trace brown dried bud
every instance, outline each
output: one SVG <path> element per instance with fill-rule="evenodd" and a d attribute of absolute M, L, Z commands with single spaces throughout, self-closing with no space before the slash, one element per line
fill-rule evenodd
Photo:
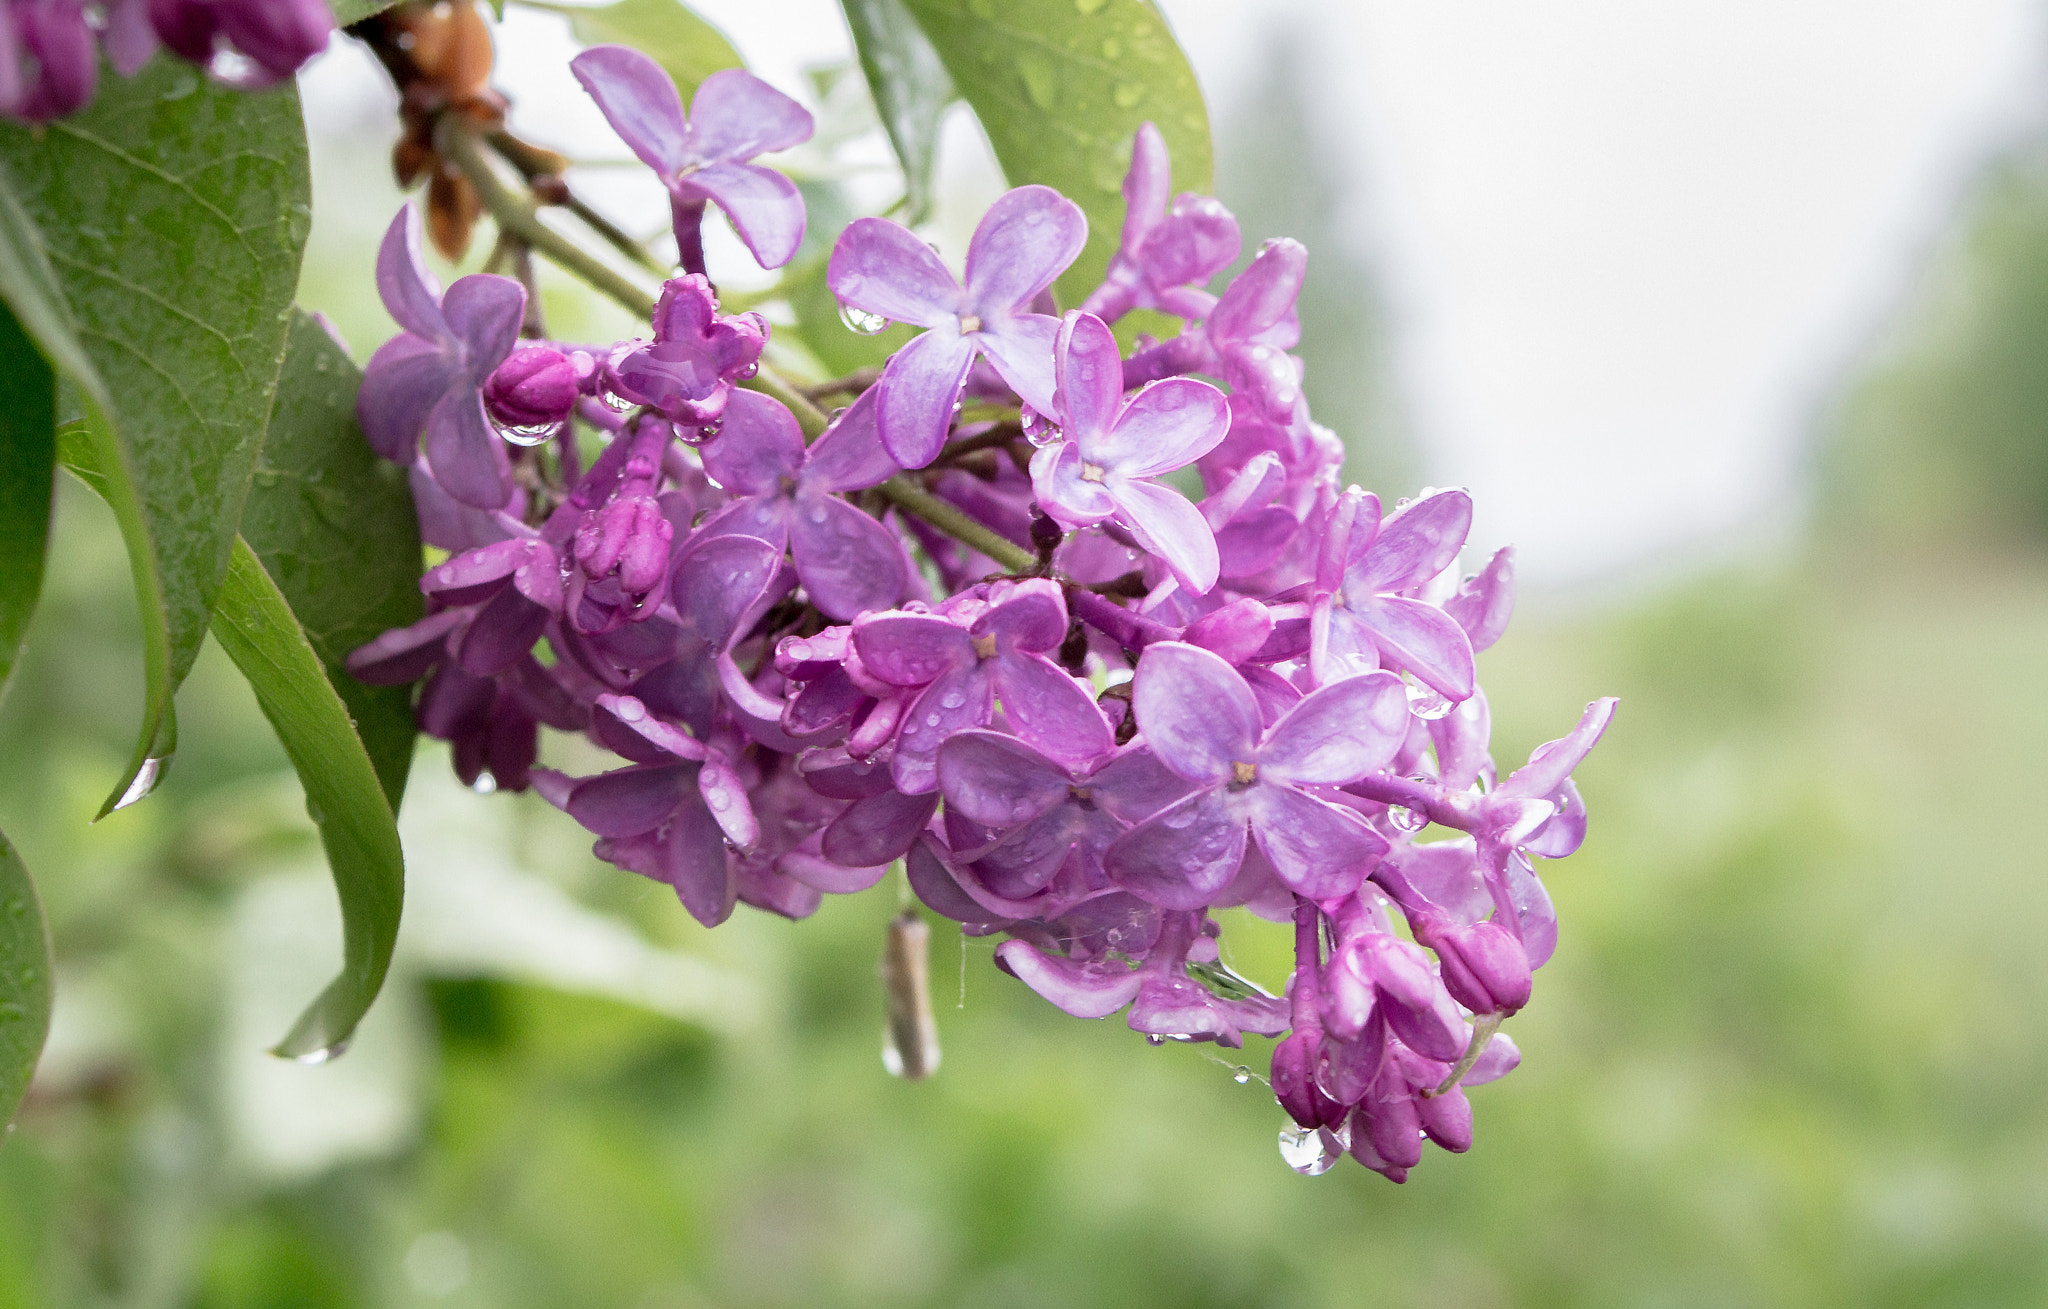
<path fill-rule="evenodd" d="M 434 173 L 429 184 L 427 202 L 427 228 L 435 249 L 451 260 L 458 261 L 467 253 L 474 226 L 482 211 L 481 200 L 471 182 L 460 173 L 444 166 Z"/>

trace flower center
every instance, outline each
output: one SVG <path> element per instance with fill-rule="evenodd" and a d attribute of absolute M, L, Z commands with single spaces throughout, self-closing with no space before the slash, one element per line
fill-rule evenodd
<path fill-rule="evenodd" d="M 1081 472 L 1082 480 L 1095 483 L 1101 483 L 1105 481 L 1106 471 L 1103 465 L 1083 461 Z"/>
<path fill-rule="evenodd" d="M 1232 786 L 1240 788 L 1248 786 L 1257 781 L 1257 766 L 1254 762 L 1240 761 L 1235 761 L 1232 766 L 1233 776 Z"/>
<path fill-rule="evenodd" d="M 962 335 L 982 331 L 982 321 L 979 316 L 971 314 L 962 314 L 959 319 L 959 329 Z"/>
<path fill-rule="evenodd" d="M 971 645 L 976 655 L 982 659 L 992 658 L 996 652 L 996 638 L 993 633 L 971 637 Z"/>

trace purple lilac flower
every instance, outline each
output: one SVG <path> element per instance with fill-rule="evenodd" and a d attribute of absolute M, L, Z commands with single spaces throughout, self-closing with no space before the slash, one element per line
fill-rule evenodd
<path fill-rule="evenodd" d="M 533 432 L 553 428 L 567 420 L 595 376 L 597 364 L 587 350 L 564 351 L 552 345 L 540 344 L 515 348 L 490 376 L 482 389 L 487 413 L 499 426 Z"/>
<path fill-rule="evenodd" d="M 1318 680 L 1328 681 L 1385 666 L 1405 669 L 1447 701 L 1462 701 L 1474 693 L 1475 667 L 1471 640 L 1456 619 L 1442 608 L 1404 595 L 1441 574 L 1455 559 L 1469 532 L 1472 511 L 1469 494 L 1457 489 L 1429 492 L 1382 520 L 1377 496 L 1354 490 L 1344 496 L 1327 530 L 1325 562 L 1319 572 L 1312 622 L 1311 666 Z"/>
<path fill-rule="evenodd" d="M 826 616 L 843 621 L 895 605 L 906 596 L 910 570 L 901 542 L 883 524 L 835 495 L 879 484 L 898 470 L 877 441 L 871 389 L 807 449 L 794 417 L 776 400 L 749 392 L 734 392 L 720 435 L 701 452 L 706 471 L 738 499 L 704 524 L 706 532 L 740 532 L 789 549 L 798 576 L 811 600 Z"/>
<path fill-rule="evenodd" d="M 704 438 L 714 435 L 736 381 L 753 376 L 770 330 L 765 318 L 753 312 L 721 317 L 717 312 L 718 302 L 707 278 L 691 274 L 667 282 L 653 313 L 654 342 L 624 354 L 613 366 L 612 391 L 631 402 L 652 406 L 676 423 L 705 429 Z"/>
<path fill-rule="evenodd" d="M 1387 844 L 1351 812 L 1318 798 L 1303 787 L 1341 784 L 1373 772 L 1391 757 L 1407 727 L 1407 699 L 1397 678 L 1377 673 L 1333 683 L 1302 699 L 1266 731 L 1252 690 L 1241 675 L 1220 657 L 1196 646 L 1167 641 L 1147 648 L 1139 664 L 1132 699 L 1139 730 L 1160 760 L 1199 789 L 1141 824 L 1110 848 L 1105 863 L 1118 884 L 1168 909 L 1192 909 L 1208 904 L 1239 871 L 1249 830 L 1281 879 L 1294 891 L 1321 900 L 1346 894 L 1368 872 Z"/>
<path fill-rule="evenodd" d="M 8 0 L 0 6 L 0 113 L 33 122 L 46 121 L 75 112 L 91 101 L 97 84 L 98 50 L 81 0 Z"/>
<path fill-rule="evenodd" d="M 335 28 L 334 17 L 323 0 L 146 0 L 149 18 L 159 40 L 178 55 L 211 69 L 218 78 L 233 85 L 251 88 L 271 85 L 290 76 L 325 47 Z"/>
<path fill-rule="evenodd" d="M 996 200 L 977 227 L 968 250 L 964 283 L 955 280 L 930 247 L 897 223 L 866 217 L 849 225 L 836 244 L 828 267 L 827 282 L 842 304 L 886 320 L 907 322 L 928 329 L 891 357 L 880 380 L 879 425 L 883 447 L 906 469 L 928 465 L 944 444 L 952 410 L 977 355 L 985 357 L 1026 404 L 1044 414 L 1055 411 L 1053 349 L 1058 320 L 1029 308 L 1079 254 L 1087 237 L 1087 220 L 1078 206 L 1047 186 L 1018 187 Z"/>
<path fill-rule="evenodd" d="M 380 247 L 376 276 L 383 304 L 404 331 L 379 348 L 368 363 L 357 404 L 358 419 L 372 446 L 387 459 L 410 465 L 423 433 L 426 460 L 441 488 L 463 503 L 491 510 L 506 505 L 511 497 L 507 451 L 485 413 L 482 389 L 517 341 L 526 301 L 524 288 L 514 279 L 482 274 L 462 277 L 442 296 L 421 260 L 419 212 L 409 202 L 391 223 Z"/>
<path fill-rule="evenodd" d="M 1215 586 L 1220 562 L 1210 524 L 1178 491 L 1150 480 L 1194 462 L 1222 440 L 1228 428 L 1227 401 L 1212 385 L 1179 377 L 1148 385 L 1125 401 L 1120 354 L 1113 336 L 1100 318 L 1075 310 L 1062 321 L 1055 347 L 1060 437 L 1032 455 L 1031 471 L 1038 502 L 1050 516 L 1069 528 L 1088 527 L 1116 516 L 1146 550 L 1159 556 L 1189 590 L 1201 594 Z"/>
<path fill-rule="evenodd" d="M 1268 422 L 1285 425 L 1295 422 L 1302 412 L 1301 365 L 1289 352 L 1299 341 L 1299 323 L 1294 306 L 1305 278 L 1307 251 L 1299 242 L 1281 238 L 1267 241 L 1250 265 L 1233 280 L 1206 317 L 1176 337 L 1133 356 L 1125 365 L 1128 386 L 1179 373 L 1202 372 L 1223 379 L 1235 393 L 1247 397 Z"/>
<path fill-rule="evenodd" d="M 1200 287 L 1238 258 L 1242 238 L 1235 218 L 1216 198 L 1184 193 L 1167 202 L 1171 186 L 1170 161 L 1163 136 L 1149 121 L 1136 132 L 1131 166 L 1122 185 L 1127 210 L 1119 249 L 1111 260 L 1102 283 L 1080 308 L 1110 322 L 1134 308 L 1155 309 L 1187 319 L 1204 318 L 1216 300 Z"/>
<path fill-rule="evenodd" d="M 670 195 L 682 265 L 687 273 L 704 273 L 700 226 L 706 202 L 715 202 L 759 263 L 768 269 L 785 265 L 800 245 L 805 227 L 805 208 L 795 184 L 778 171 L 748 162 L 758 155 L 791 148 L 811 138 L 814 120 L 800 105 L 750 73 L 732 68 L 711 74 L 696 89 L 687 119 L 675 84 L 653 59 L 626 46 L 604 45 L 588 49 L 571 60 L 571 70 L 633 153 L 660 176 Z"/>

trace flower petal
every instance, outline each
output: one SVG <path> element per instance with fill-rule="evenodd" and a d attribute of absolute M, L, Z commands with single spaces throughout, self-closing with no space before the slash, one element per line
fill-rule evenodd
<path fill-rule="evenodd" d="M 1475 653 L 1487 649 L 1501 637 L 1511 618 L 1515 600 L 1514 547 L 1502 547 L 1479 573 L 1462 584 L 1458 592 L 1444 603 L 1444 609 L 1465 629 Z"/>
<path fill-rule="evenodd" d="M 928 465 L 942 448 L 975 351 L 975 344 L 944 326 L 928 331 L 910 341 L 889 360 L 876 387 L 880 393 L 877 404 L 878 433 L 886 453 L 903 468 L 914 469 Z"/>
<path fill-rule="evenodd" d="M 434 407 L 460 378 L 462 373 L 441 346 L 413 335 L 399 335 L 379 346 L 366 367 L 357 400 L 357 417 L 366 439 L 382 458 L 407 465 L 416 457 L 420 436 Z"/>
<path fill-rule="evenodd" d="M 1337 898 L 1353 892 L 1388 849 L 1387 842 L 1350 812 L 1280 784 L 1262 784 L 1247 791 L 1252 831 L 1279 878 L 1295 893 L 1317 900 Z"/>
<path fill-rule="evenodd" d="M 948 804 L 984 826 L 1008 829 L 1036 818 L 1066 798 L 1072 783 L 1066 771 L 1024 742 L 998 732 L 977 729 L 958 732 L 941 747 L 937 760 L 939 786 Z"/>
<path fill-rule="evenodd" d="M 887 609 L 903 600 L 909 588 L 909 566 L 899 539 L 882 523 L 845 502 L 824 494 L 799 495 L 790 518 L 790 544 L 796 572 L 812 602 L 829 617 L 846 622 L 868 612 Z"/>
<path fill-rule="evenodd" d="M 667 179 L 685 165 L 686 124 L 681 99 L 671 78 L 654 60 L 636 50 L 621 45 L 600 45 L 584 51 L 570 61 L 570 69 L 624 142 L 642 162 Z"/>
<path fill-rule="evenodd" d="M 706 761 L 698 773 L 697 784 L 699 795 L 726 840 L 743 849 L 751 847 L 760 839 L 761 828 L 748 798 L 746 786 L 730 765 L 715 757 Z"/>
<path fill-rule="evenodd" d="M 781 564 L 781 549 L 746 534 L 706 538 L 692 543 L 676 564 L 670 585 L 670 598 L 684 627 L 716 650 L 723 651 L 736 635 L 739 622 L 759 603 L 763 593 L 773 583 Z"/>
<path fill-rule="evenodd" d="M 1096 460 L 1133 478 L 1156 477 L 1186 466 L 1210 452 L 1228 434 L 1230 418 L 1227 398 L 1216 387 L 1193 378 L 1176 377 L 1149 384 L 1134 395 L 1106 439 L 1090 450 Z"/>
<path fill-rule="evenodd" d="M 440 308 L 440 291 L 424 265 L 420 249 L 421 221 L 418 209 L 408 201 L 395 216 L 381 242 L 376 268 L 376 283 L 385 308 L 404 330 L 429 341 L 442 342 L 450 336 Z"/>
<path fill-rule="evenodd" d="M 1231 282 L 1206 322 L 1212 341 L 1245 341 L 1282 322 L 1293 308 L 1305 278 L 1307 250 L 1301 243 L 1284 237 L 1267 241 L 1249 266 Z"/>
<path fill-rule="evenodd" d="M 1567 736 L 1538 747 L 1524 766 L 1513 773 L 1493 794 L 1500 796 L 1546 798 L 1559 789 L 1604 733 L 1619 702 L 1613 696 L 1589 703 L 1579 722 Z"/>
<path fill-rule="evenodd" d="M 1001 377 L 1028 406 L 1042 413 L 1057 412 L 1054 345 L 1060 321 L 1044 314 L 1020 313 L 1006 318 L 985 320 L 987 324 L 973 339 Z"/>
<path fill-rule="evenodd" d="M 1348 597 L 1356 604 L 1376 592 L 1407 590 L 1438 575 L 1454 561 L 1470 533 L 1473 509 L 1469 494 L 1460 488 L 1433 491 L 1397 510 L 1382 521 L 1369 549 L 1355 558 L 1346 572 L 1343 585 Z"/>
<path fill-rule="evenodd" d="M 1404 741 L 1410 717 L 1405 687 L 1394 674 L 1378 672 L 1325 685 L 1298 702 L 1274 725 L 1258 755 L 1260 777 L 1304 785 L 1333 785 L 1354 781 L 1388 764 Z"/>
<path fill-rule="evenodd" d="M 1035 499 L 1045 512 L 1069 529 L 1078 529 L 1102 522 L 1115 514 L 1117 507 L 1103 483 L 1083 478 L 1083 460 L 1078 446 L 1070 440 L 1062 440 L 1036 450 L 1029 461 Z"/>
<path fill-rule="evenodd" d="M 1096 443 L 1107 441 L 1122 403 L 1123 392 L 1122 359 L 1116 340 L 1102 320 L 1091 314 L 1073 310 L 1061 320 L 1056 339 L 1054 354 L 1062 427 L 1067 440 L 1080 444 L 1086 457 L 1106 463 L 1105 450 Z"/>
<path fill-rule="evenodd" d="M 1254 760 L 1262 730 L 1258 707 L 1242 677 L 1216 654 L 1185 643 L 1159 642 L 1145 648 L 1134 679 L 1133 707 L 1143 738 L 1162 762 L 1189 781 L 1213 784 L 1231 779 L 1235 763 Z"/>
<path fill-rule="evenodd" d="M 737 234 L 763 268 L 777 268 L 787 264 L 801 244 L 806 225 L 806 211 L 797 185 L 778 170 L 750 163 L 724 162 L 711 164 L 694 171 L 678 184 L 678 192 L 715 200 Z"/>
<path fill-rule="evenodd" d="M 970 241 L 965 270 L 966 301 L 977 313 L 988 316 L 1022 308 L 1047 289 L 1080 253 L 1087 240 L 1087 220 L 1081 208 L 1049 186 L 1027 185 L 1008 191 L 989 207 Z"/>
<path fill-rule="evenodd" d="M 740 69 L 723 69 L 705 78 L 692 97 L 685 141 L 690 161 L 747 160 L 759 154 L 789 149 L 810 139 L 814 130 L 813 118 L 801 105 L 760 78 Z"/>
<path fill-rule="evenodd" d="M 836 242 L 828 265 L 827 284 L 840 302 L 887 319 L 928 327 L 955 320 L 962 307 L 963 294 L 957 281 L 931 248 L 901 225 L 879 218 L 861 218 L 848 225 Z"/>
<path fill-rule="evenodd" d="M 1247 815 L 1243 803 L 1220 787 L 1211 787 L 1176 802 L 1119 837 L 1104 854 L 1104 868 L 1114 883 L 1144 900 L 1170 910 L 1201 909 L 1232 882 L 1245 856 Z"/>
<path fill-rule="evenodd" d="M 486 274 L 475 274 L 461 278 L 450 286 L 441 307 L 451 333 L 464 344 L 469 377 L 480 388 L 517 343 L 526 308 L 526 289 L 514 279 Z"/>
<path fill-rule="evenodd" d="M 1220 556 L 1214 534 L 1197 509 L 1177 490 L 1157 483 L 1113 476 L 1107 486 L 1138 543 L 1163 561 L 1191 594 L 1205 594 L 1215 587 L 1220 571 Z"/>
<path fill-rule="evenodd" d="M 885 865 L 908 852 L 937 809 L 939 797 L 936 791 L 922 795 L 908 795 L 892 790 L 854 802 L 824 830 L 821 849 L 826 858 L 851 868 Z"/>
<path fill-rule="evenodd" d="M 722 488 L 735 495 L 755 495 L 777 490 L 783 477 L 795 478 L 806 459 L 802 431 L 788 409 L 773 398 L 736 387 L 729 397 L 718 436 L 699 449 L 705 470 Z"/>
<path fill-rule="evenodd" d="M 900 470 L 880 443 L 877 414 L 878 388 L 868 387 L 845 412 L 841 413 L 810 447 L 798 479 L 804 489 L 836 493 L 862 489 L 881 483 Z"/>
<path fill-rule="evenodd" d="M 1109 753 L 1115 746 L 1112 730 L 1089 690 L 1074 678 L 1042 656 L 1011 652 L 986 664 L 1009 723 L 1018 736 L 1059 762 L 1077 769 Z"/>
<path fill-rule="evenodd" d="M 998 946 L 996 954 L 1002 965 L 1039 995 L 1072 1017 L 1104 1018 L 1119 1011 L 1136 997 L 1145 975 L 1123 963 L 1101 960 L 1083 963 L 1048 955 L 1022 939 L 1011 939 Z"/>
<path fill-rule="evenodd" d="M 932 792 L 937 786 L 936 757 L 940 746 L 952 734 L 963 729 L 987 726 L 992 712 L 992 692 L 986 664 L 976 663 L 950 670 L 931 683 L 906 710 L 897 737 L 892 773 L 898 790 L 910 795 Z"/>
<path fill-rule="evenodd" d="M 1435 606 L 1402 597 L 1385 595 L 1372 597 L 1355 609 L 1361 621 L 1370 627 L 1373 641 L 1383 661 L 1405 669 L 1449 700 L 1459 702 L 1473 694 L 1476 684 L 1476 669 L 1469 639 L 1454 619 Z"/>
<path fill-rule="evenodd" d="M 446 392 L 428 415 L 424 448 L 426 460 L 440 486 L 458 501 L 478 508 L 496 509 L 511 501 L 510 464 L 504 445 L 487 420 L 480 391 L 459 381 Z"/>
<path fill-rule="evenodd" d="M 580 781 L 570 793 L 565 808 L 584 827 L 600 837 L 624 837 L 652 831 L 666 821 L 693 788 L 695 765 L 630 766 Z"/>
<path fill-rule="evenodd" d="M 854 624 L 852 642 L 864 670 L 886 683 L 906 687 L 921 687 L 952 669 L 966 666 L 975 659 L 967 634 L 954 624 L 935 615 L 893 612 L 867 616 Z"/>

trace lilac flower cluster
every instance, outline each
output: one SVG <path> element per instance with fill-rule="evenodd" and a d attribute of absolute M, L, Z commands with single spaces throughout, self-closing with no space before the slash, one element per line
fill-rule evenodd
<path fill-rule="evenodd" d="M 1432 490 L 1392 507 L 1338 479 L 1342 445 L 1311 419 L 1293 354 L 1306 252 L 1274 240 L 1216 297 L 1203 287 L 1239 254 L 1236 220 L 1211 198 L 1168 198 L 1166 149 L 1149 125 L 1136 139 L 1123 244 L 1087 307 L 1058 316 L 1047 292 L 1086 240 L 1082 211 L 1042 185 L 1011 190 L 983 218 L 959 279 L 910 231 L 879 218 L 854 221 L 835 244 L 827 280 L 850 312 L 924 327 L 879 373 L 813 388 L 851 397 L 812 440 L 786 404 L 751 387 L 770 328 L 757 314 L 724 314 L 701 272 L 676 276 L 652 311 L 652 338 L 599 346 L 517 340 L 526 294 L 513 280 L 473 275 L 439 293 L 418 262 L 418 218 L 404 211 L 384 239 L 377 282 L 402 333 L 376 352 L 361 393 L 361 424 L 377 451 L 410 468 L 425 540 L 448 556 L 424 575 L 428 616 L 357 651 L 350 666 L 366 682 L 426 681 L 417 706 L 421 729 L 450 743 L 464 781 L 538 791 L 592 832 L 600 858 L 672 886 L 691 915 L 716 925 L 741 902 L 794 918 L 879 881 L 897 861 L 922 904 L 975 936 L 999 935 L 998 964 L 1068 1014 L 1125 1019 L 1155 1043 L 1274 1037 L 1273 1091 L 1293 1121 L 1282 1150 L 1300 1171 L 1320 1172 L 1346 1153 L 1399 1182 L 1430 1142 L 1461 1152 L 1472 1140 L 1466 1087 L 1503 1075 L 1520 1060 L 1499 1022 L 1525 1005 L 1557 932 L 1537 861 L 1573 852 L 1586 820 L 1571 774 L 1609 722 L 1610 699 L 1504 779 L 1496 770 L 1473 656 L 1500 637 L 1513 604 L 1511 551 L 1459 578 L 1473 506 L 1463 490 Z M 737 72 L 686 121 L 669 82 L 645 58 L 603 47 L 579 57 L 575 71 L 643 159 L 669 180 L 680 225 L 716 201 L 765 263 L 789 256 L 801 203 L 748 158 L 798 134 L 770 91 Z M 1284 997 L 1265 994 L 1223 965 L 1217 911 L 1235 906 L 1294 928 L 1296 966 Z M 585 734 L 621 766 L 580 778 L 537 765 L 540 726 Z M 1108 324 L 1139 305 L 1185 317 L 1180 335 L 1123 353 Z"/>
<path fill-rule="evenodd" d="M 226 83 L 247 88 L 267 86 L 289 77 L 326 46 L 336 24 L 324 0 L 111 0 L 99 5 L 83 0 L 0 0 L 0 116 L 42 122 L 73 113 L 90 103 L 96 91 L 100 51 L 123 77 L 137 72 L 161 46 L 201 66 Z"/>

